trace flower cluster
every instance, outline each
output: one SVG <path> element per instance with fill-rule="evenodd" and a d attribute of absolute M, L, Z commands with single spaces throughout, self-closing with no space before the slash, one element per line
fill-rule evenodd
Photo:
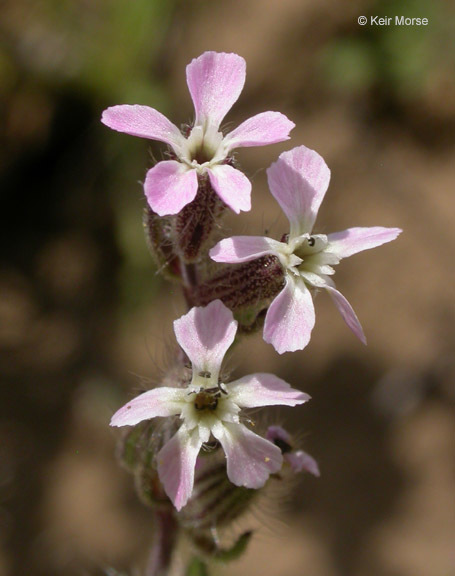
<path fill-rule="evenodd" d="M 302 145 L 283 153 L 267 170 L 269 188 L 291 225 L 280 240 L 256 236 L 235 236 L 218 241 L 214 238 L 226 206 L 237 213 L 251 209 L 251 183 L 239 168 L 232 152 L 236 148 L 267 145 L 287 140 L 294 124 L 279 112 L 263 112 L 252 117 L 227 134 L 222 131 L 220 124 L 243 90 L 246 71 L 245 60 L 236 54 L 206 52 L 187 65 L 187 82 L 195 112 L 194 123 L 180 129 L 154 108 L 136 105 L 115 106 L 103 111 L 102 122 L 112 129 L 135 136 L 161 141 L 168 145 L 168 159 L 156 163 L 147 173 L 143 188 L 148 203 L 145 220 L 149 246 L 161 270 L 180 283 L 190 311 L 174 322 L 174 332 L 182 352 L 161 385 L 138 396 L 114 413 L 110 425 L 137 427 L 139 433 L 126 435 L 123 454 L 129 454 L 128 467 L 139 475 L 146 502 L 160 502 L 167 497 L 174 504 L 181 525 L 190 531 L 194 544 L 220 557 L 225 553 L 205 530 L 222 525 L 242 512 L 255 493 L 272 478 L 304 471 L 319 476 L 318 464 L 310 455 L 294 446 L 288 431 L 274 424 L 262 434 L 248 414 L 251 408 L 279 405 L 295 407 L 310 398 L 273 374 L 256 373 L 230 382 L 221 369 L 224 356 L 239 335 L 263 329 L 264 339 L 279 353 L 301 350 L 308 345 L 315 322 L 313 291 L 322 288 L 329 293 L 347 325 L 363 343 L 367 342 L 355 312 L 333 282 L 334 266 L 346 257 L 394 240 L 402 230 L 382 227 L 352 228 L 327 235 L 313 232 L 317 214 L 330 182 L 330 171 L 320 154 Z M 233 550 L 243 546 L 242 537 Z"/>

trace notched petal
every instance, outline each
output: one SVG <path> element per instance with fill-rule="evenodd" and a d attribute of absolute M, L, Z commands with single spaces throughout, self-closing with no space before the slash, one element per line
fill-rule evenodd
<path fill-rule="evenodd" d="M 202 440 L 199 435 L 197 429 L 190 432 L 183 425 L 179 430 L 163 447 L 157 455 L 158 473 L 161 481 L 167 494 L 178 511 L 186 504 L 192 493 L 194 484 L 194 476 L 197 457 L 200 451 L 202 444 Z"/>
<path fill-rule="evenodd" d="M 321 203 L 327 190 L 330 179 L 330 171 L 322 157 L 316 152 L 304 146 L 301 146 L 281 154 L 276 162 L 271 165 L 267 171 L 268 182 L 271 192 L 290 221 L 291 227 L 290 237 L 294 238 L 305 233 L 311 233 Z"/>
<path fill-rule="evenodd" d="M 178 154 L 184 142 L 184 139 L 179 129 L 169 120 L 162 114 L 156 110 L 147 106 L 137 105 L 118 105 L 106 109 L 102 114 L 101 122 L 110 128 L 114 130 L 134 136 L 160 141 L 169 144 Z"/>
<path fill-rule="evenodd" d="M 294 389 L 286 382 L 273 374 L 265 373 L 256 373 L 239 379 L 228 384 L 230 397 L 242 408 L 251 408 L 263 406 L 279 405 L 294 406 L 307 402 L 310 398 L 310 396 L 298 390 Z"/>
<path fill-rule="evenodd" d="M 251 208 L 251 184 L 247 177 L 240 171 L 227 164 L 222 165 L 216 165 L 207 169 L 211 185 L 220 198 L 237 214 L 241 211 L 249 211 Z"/>
<path fill-rule="evenodd" d="M 277 352 L 281 354 L 287 352 L 303 349 L 308 344 L 315 321 L 315 313 L 312 297 L 303 280 L 299 277 L 293 277 L 288 273 L 286 286 L 274 300 L 270 306 L 266 316 L 264 328 L 264 340 L 272 344 Z"/>
<path fill-rule="evenodd" d="M 214 435 L 219 441 L 225 452 L 227 460 L 227 474 L 232 483 L 249 488 L 257 489 L 263 487 L 270 474 L 277 472 L 281 469 L 283 458 L 279 448 L 267 440 L 253 433 L 241 424 L 227 423 L 212 431 Z"/>
<path fill-rule="evenodd" d="M 225 137 L 224 142 L 229 150 L 241 147 L 263 146 L 287 140 L 289 139 L 289 133 L 296 125 L 284 115 L 278 112 L 270 112 L 272 111 L 258 114 L 250 118 L 242 123 Z"/>
<path fill-rule="evenodd" d="M 328 235 L 329 246 L 327 251 L 335 254 L 340 258 L 348 257 L 364 250 L 371 249 L 392 241 L 396 239 L 402 230 L 398 228 L 370 227 L 357 227 L 334 233 Z"/>
<path fill-rule="evenodd" d="M 173 215 L 179 212 L 196 197 L 198 186 L 197 175 L 195 171 L 176 161 L 161 161 L 148 171 L 144 185 L 144 191 L 151 209 L 160 216 Z"/>
<path fill-rule="evenodd" d="M 362 343 L 366 345 L 367 341 L 360 323 L 352 307 L 348 301 L 338 290 L 333 287 L 326 285 L 325 288 L 328 291 L 345 322 L 355 335 L 360 339 Z"/>
<path fill-rule="evenodd" d="M 178 342 L 190 359 L 193 365 L 193 370 L 209 372 L 212 377 L 217 376 L 224 356 L 234 340 L 237 329 L 237 321 L 234 320 L 232 312 L 219 300 L 215 300 L 205 307 L 194 307 L 186 314 L 174 322 L 174 330 Z"/>
<path fill-rule="evenodd" d="M 221 241 L 212 248 L 209 253 L 210 257 L 216 262 L 237 263 L 247 262 L 269 254 L 274 255 L 278 255 L 283 244 L 275 240 L 266 237 L 250 236 L 238 236 L 227 238 Z"/>
<path fill-rule="evenodd" d="M 246 74 L 246 64 L 243 58 L 233 53 L 219 53 L 211 51 L 204 53 L 189 64 L 186 70 L 188 87 L 194 104 L 196 116 L 195 124 L 207 127 L 210 125 L 218 128 L 224 117 L 237 100 L 244 86 Z"/>
<path fill-rule="evenodd" d="M 146 392 L 138 396 L 130 401 L 116 412 L 113 416 L 110 423 L 111 426 L 117 426 L 134 425 L 144 420 L 160 417 L 170 416 L 181 413 L 183 397 L 182 390 L 177 388 L 161 387 Z"/>

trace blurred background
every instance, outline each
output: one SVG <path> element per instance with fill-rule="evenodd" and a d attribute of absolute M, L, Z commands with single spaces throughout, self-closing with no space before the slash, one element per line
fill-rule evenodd
<path fill-rule="evenodd" d="M 455 6 L 444 0 L 313 2 L 306 0 L 134 0 L 2 0 L 0 27 L 0 188 L 1 192 L 0 351 L 0 576 L 66 576 L 103 574 L 109 565 L 124 570 L 139 566 L 153 535 L 149 512 L 137 501 L 131 477 L 117 466 L 114 454 L 116 434 L 107 426 L 111 414 L 139 388 L 143 377 L 157 382 L 174 340 L 171 321 L 186 311 L 181 294 L 156 275 L 144 241 L 141 219 L 145 203 L 140 183 L 155 156 L 162 155 L 161 145 L 110 131 L 99 122 L 102 109 L 120 103 L 149 104 L 167 115 L 177 124 L 191 120 L 193 112 L 185 81 L 185 65 L 206 50 L 237 52 L 248 61 L 245 91 L 226 120 L 233 126 L 259 111 L 279 110 L 297 123 L 289 143 L 238 151 L 242 168 L 253 179 L 253 212 L 226 220 L 226 231 L 281 236 L 288 226 L 267 189 L 265 170 L 280 152 L 302 143 L 320 152 L 332 170 L 332 181 L 318 220 L 318 232 L 332 232 L 352 226 L 399 226 L 405 231 L 396 242 L 346 260 L 337 268 L 337 285 L 353 304 L 370 342 L 366 349 L 351 334 L 325 293 L 316 298 L 317 322 L 310 345 L 303 351 L 279 357 L 257 334 L 231 356 L 237 374 L 271 370 L 314 397 L 309 404 L 268 418 L 285 424 L 320 463 L 322 478 L 303 477 L 284 495 L 269 494 L 242 525 L 259 527 L 247 554 L 233 565 L 217 567 L 214 573 L 271 576 L 447 576 L 455 574 L 454 350 L 454 293 L 453 289 L 455 145 Z M 426 27 L 359 26 L 359 15 L 427 17 Z"/>

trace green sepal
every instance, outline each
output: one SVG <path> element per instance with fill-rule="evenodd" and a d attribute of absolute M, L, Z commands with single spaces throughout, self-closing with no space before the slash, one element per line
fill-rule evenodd
<path fill-rule="evenodd" d="M 206 563 L 197 557 L 193 557 L 189 564 L 185 573 L 185 576 L 209 576 L 208 569 Z"/>
<path fill-rule="evenodd" d="M 252 531 L 247 531 L 240 535 L 240 536 L 234 544 L 229 548 L 219 548 L 213 556 L 214 559 L 219 560 L 225 562 L 234 560 L 240 557 L 245 551 L 248 545 L 253 533 Z"/>

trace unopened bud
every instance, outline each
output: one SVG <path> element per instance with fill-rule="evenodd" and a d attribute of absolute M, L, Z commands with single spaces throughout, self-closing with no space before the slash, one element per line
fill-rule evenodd
<path fill-rule="evenodd" d="M 166 418 L 159 422 L 151 421 L 144 421 L 128 429 L 120 439 L 117 448 L 117 454 L 121 463 L 128 471 L 134 475 L 136 491 L 142 502 L 151 507 L 162 506 L 173 506 L 165 493 L 157 472 L 155 456 L 166 442 L 174 435 L 179 425 L 178 418 Z"/>
<path fill-rule="evenodd" d="M 299 449 L 295 449 L 294 442 L 291 436 L 285 429 L 280 426 L 275 425 L 269 427 L 267 430 L 266 438 L 279 447 L 283 455 L 284 461 L 284 468 L 288 467 L 294 473 L 307 472 L 319 478 L 320 474 L 318 465 L 315 459 L 303 450 Z"/>
<path fill-rule="evenodd" d="M 179 280 L 181 276 L 180 263 L 179 257 L 175 251 L 172 232 L 173 228 L 172 221 L 173 217 L 170 216 L 160 217 L 148 207 L 144 210 L 143 223 L 147 244 L 159 272 L 169 280 Z"/>

